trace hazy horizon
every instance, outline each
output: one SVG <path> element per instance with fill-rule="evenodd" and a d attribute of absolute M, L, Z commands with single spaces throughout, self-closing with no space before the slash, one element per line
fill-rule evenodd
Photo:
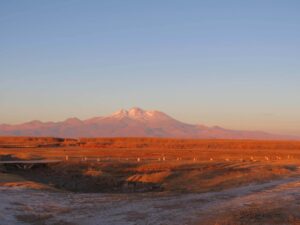
<path fill-rule="evenodd" d="M 12 125 L 13 130 L 14 125 L 27 125 L 24 127 L 15 127 L 15 131 L 17 131 L 17 136 L 32 136 L 31 132 L 26 133 L 26 130 L 31 130 L 34 125 L 35 135 L 38 136 L 49 136 L 70 137 L 76 137 L 65 133 L 61 133 L 58 131 L 66 126 L 72 126 L 72 135 L 74 135 L 75 130 L 82 129 L 85 123 L 100 128 L 103 120 L 106 125 L 110 125 L 104 130 L 114 130 L 113 133 L 118 132 L 123 137 L 130 137 L 141 136 L 145 137 L 178 138 L 196 138 L 203 139 L 203 136 L 198 136 L 195 134 L 188 134 L 189 130 L 182 130 L 181 135 L 177 136 L 168 128 L 166 128 L 164 122 L 159 122 L 161 116 L 166 117 L 168 120 L 167 124 L 171 123 L 174 127 L 178 126 L 181 127 L 186 125 L 194 127 L 196 126 L 203 131 L 208 131 L 212 132 L 210 137 L 205 138 L 216 138 L 221 139 L 225 137 L 222 133 L 220 137 L 213 137 L 219 133 L 219 127 L 226 133 L 231 131 L 226 127 L 221 127 L 218 125 L 210 125 L 198 123 L 194 123 L 194 124 L 182 121 L 163 112 L 158 110 L 146 110 L 139 107 L 132 107 L 127 109 L 120 109 L 108 115 L 98 115 L 93 117 L 87 118 L 70 117 L 62 120 L 52 121 L 44 121 L 36 119 L 35 120 L 27 121 L 16 124 L 0 124 L 1 125 Z M 293 140 L 298 140 L 300 136 L 291 134 L 278 133 L 272 132 L 267 132 L 263 130 L 242 130 L 232 129 L 233 132 L 239 132 L 238 136 L 243 135 L 243 131 L 248 132 L 253 132 L 255 136 L 251 137 L 247 132 L 246 138 L 259 140 L 268 139 L 289 140 L 290 137 Z M 127 131 L 120 132 L 120 128 L 126 125 L 130 127 L 127 117 L 134 121 L 135 127 L 137 122 L 142 118 L 142 123 L 139 125 L 146 126 L 150 125 L 148 120 L 151 119 L 153 123 L 156 120 L 160 125 L 160 130 L 166 129 L 166 131 L 172 133 L 162 135 L 160 132 L 155 134 L 154 130 L 150 127 L 139 127 L 143 132 L 141 133 L 136 131 L 136 127 L 129 128 Z M 51 129 L 47 123 L 51 123 L 53 125 L 57 124 L 57 125 L 62 127 L 53 133 L 52 127 Z M 115 135 L 110 133 L 109 132 L 100 133 L 95 136 L 99 137 L 110 137 L 110 135 Z M 85 129 L 84 133 L 80 136 L 90 137 L 89 130 Z M 41 127 L 48 128 L 48 134 L 46 128 L 46 133 L 39 133 Z M 144 133 L 144 131 L 148 131 L 152 129 L 150 137 L 148 133 Z M 41 122 L 42 125 L 32 124 L 34 122 Z M 115 122 L 121 126 L 119 127 L 115 127 Z M 108 118 L 111 121 L 110 124 L 106 122 Z M 175 133 L 178 133 L 178 130 L 174 128 Z M 232 139 L 238 139 L 238 137 L 232 137 Z M 92 128 L 93 132 L 95 132 L 95 127 Z M 77 124 L 81 120 L 82 124 Z M 15 136 L 15 133 L 10 133 L 14 136 Z M 177 126 L 174 122 L 179 123 Z M 265 134 L 268 136 L 260 136 Z M 147 119 L 143 116 L 149 117 Z M 134 133 L 132 134 L 128 135 L 128 133 Z M 215 130 L 218 133 L 214 133 Z M 4 134 L 6 129 L 4 129 Z"/>
<path fill-rule="evenodd" d="M 261 1 L 241 2 L 236 0 L 222 1 L 153 1 L 149 2 L 133 1 L 83 1 L 79 0 L 61 1 L 12 1 L 0 1 L 0 109 L 0 123 L 17 124 L 33 120 L 50 121 L 61 121 L 71 117 L 77 117 L 81 119 L 108 115 L 122 108 L 140 107 L 146 110 L 159 110 L 183 122 L 211 126 L 216 125 L 230 129 L 247 130 L 260 130 L 273 133 L 300 135 L 300 26 L 299 1 Z"/>

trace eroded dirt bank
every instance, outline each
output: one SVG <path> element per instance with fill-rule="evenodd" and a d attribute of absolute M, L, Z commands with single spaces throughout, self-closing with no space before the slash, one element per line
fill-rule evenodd
<path fill-rule="evenodd" d="M 29 169 L 19 169 L 15 167 L 6 167 L 1 169 L 7 174 L 16 175 L 27 181 L 34 182 L 64 191 L 87 193 L 130 193 L 153 192 L 197 193 L 202 192 L 219 191 L 248 184 L 273 180 L 288 177 L 299 176 L 299 170 L 297 164 L 290 162 L 274 162 L 270 163 L 245 161 L 245 162 L 236 161 L 228 162 L 193 162 L 187 161 L 175 162 L 155 162 L 151 161 L 145 162 L 130 162 L 111 161 L 107 162 L 64 162 L 46 165 L 39 165 Z"/>

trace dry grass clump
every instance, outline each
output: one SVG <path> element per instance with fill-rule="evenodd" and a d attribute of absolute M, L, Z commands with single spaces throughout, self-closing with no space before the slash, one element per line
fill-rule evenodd
<path fill-rule="evenodd" d="M 98 177 L 102 175 L 104 173 L 100 170 L 92 169 L 93 168 L 88 168 L 87 170 L 83 172 L 84 175 L 94 177 Z"/>
<path fill-rule="evenodd" d="M 252 140 L 218 140 L 214 139 L 212 140 L 190 139 L 159 138 L 81 138 L 79 143 L 81 147 L 106 148 L 132 148 L 149 149 L 153 148 L 166 149 L 242 149 L 240 150 L 249 149 L 300 149 L 300 141 L 274 141 Z"/>
<path fill-rule="evenodd" d="M 143 174 L 136 174 L 129 177 L 128 177 L 126 181 L 131 182 L 149 183 L 162 183 L 166 180 L 169 175 L 170 177 L 171 172 L 167 171 L 163 171 L 165 172 L 158 172 Z"/>
<path fill-rule="evenodd" d="M 14 187 L 30 189 L 39 190 L 53 190 L 55 189 L 51 188 L 48 186 L 47 185 L 35 182 L 27 181 L 19 181 L 17 182 L 6 182 L 0 183 L 0 186 L 5 187 Z"/>
<path fill-rule="evenodd" d="M 76 139 L 64 138 L 44 137 L 6 137 L 2 136 L 1 138 L 0 136 L 0 147 L 7 148 L 18 147 L 23 148 L 21 147 L 28 148 L 38 148 L 47 146 L 49 147 L 70 146 L 74 146 L 78 145 L 78 141 Z"/>

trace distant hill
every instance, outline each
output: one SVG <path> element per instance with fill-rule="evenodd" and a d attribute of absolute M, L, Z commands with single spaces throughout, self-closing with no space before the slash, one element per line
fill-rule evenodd
<path fill-rule="evenodd" d="M 17 125 L 12 125 L 4 124 L 0 125 L 0 136 L 41 136 L 64 137 L 76 138 L 81 137 L 158 137 L 181 138 L 210 139 L 263 139 L 267 140 L 274 139 L 297 139 L 296 137 L 290 136 L 269 134 L 269 133 L 258 131 L 247 131 L 231 130 L 218 127 L 209 127 L 201 125 L 196 125 L 184 123 L 177 120 L 160 111 L 146 111 L 139 108 L 133 108 L 129 110 L 121 110 L 109 116 L 103 117 L 97 117 L 85 120 L 80 120 L 76 118 L 70 118 L 61 122 L 42 122 L 37 120 Z"/>

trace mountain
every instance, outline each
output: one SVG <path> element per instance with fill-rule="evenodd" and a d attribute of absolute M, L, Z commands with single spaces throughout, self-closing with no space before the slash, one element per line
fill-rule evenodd
<path fill-rule="evenodd" d="M 133 108 L 129 110 L 123 109 L 107 117 L 97 117 L 85 120 L 81 120 L 77 118 L 70 118 L 64 121 L 58 122 L 42 122 L 37 120 L 17 125 L 12 125 L 4 124 L 0 125 L 0 135 L 5 136 L 43 136 L 66 137 L 162 137 L 185 138 L 190 138 L 209 139 L 213 138 L 224 139 L 296 139 L 295 137 L 276 135 L 258 131 L 242 131 L 225 129 L 220 127 L 209 127 L 201 125 L 194 125 L 181 122 L 160 111 L 146 111 L 139 108 Z"/>

